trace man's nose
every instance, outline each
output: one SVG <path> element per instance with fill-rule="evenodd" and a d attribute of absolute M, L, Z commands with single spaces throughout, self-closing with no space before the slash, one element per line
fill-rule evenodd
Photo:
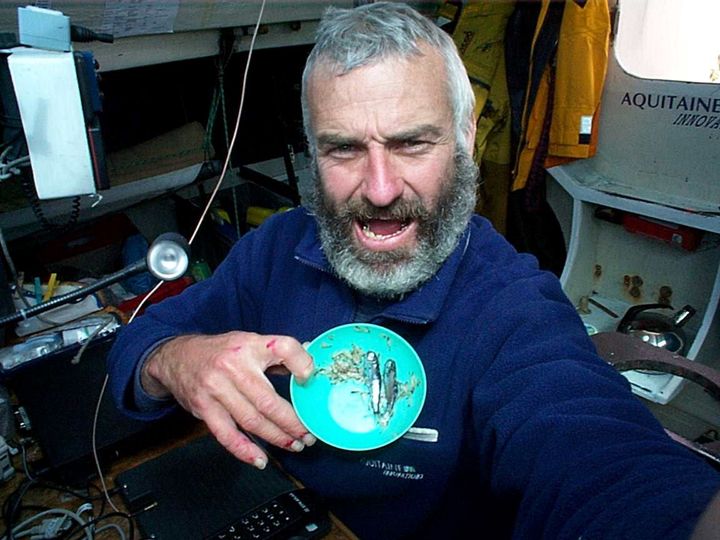
<path fill-rule="evenodd" d="M 401 172 L 393 162 L 393 158 L 389 151 L 382 147 L 370 147 L 367 152 L 366 167 L 363 184 L 363 195 L 369 202 L 378 207 L 388 206 L 402 195 L 404 184 Z"/>

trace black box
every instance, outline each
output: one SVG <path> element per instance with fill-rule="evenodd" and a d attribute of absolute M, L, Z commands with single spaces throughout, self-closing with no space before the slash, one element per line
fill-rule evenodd
<path fill-rule="evenodd" d="M 106 376 L 106 356 L 115 338 L 114 332 L 94 340 L 88 345 L 78 363 L 72 362 L 81 345 L 72 346 L 54 352 L 21 365 L 5 374 L 5 385 L 12 390 L 30 422 L 31 432 L 41 449 L 46 462 L 45 466 L 68 482 L 85 480 L 95 472 L 92 441 L 94 416 Z M 101 464 L 107 463 L 135 441 L 137 436 L 147 431 L 154 424 L 133 419 L 122 414 L 115 406 L 108 392 L 104 392 L 99 410 L 96 431 L 96 446 Z"/>

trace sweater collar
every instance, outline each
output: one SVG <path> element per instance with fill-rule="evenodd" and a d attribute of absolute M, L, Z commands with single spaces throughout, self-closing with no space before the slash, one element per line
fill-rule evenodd
<path fill-rule="evenodd" d="M 436 274 L 419 288 L 406 295 L 400 300 L 387 306 L 382 315 L 392 319 L 419 324 L 424 324 L 432 322 L 438 318 L 444 305 L 470 239 L 470 229 L 468 226 L 461 236 L 457 246 Z M 332 270 L 322 250 L 315 220 L 310 216 L 312 223 L 307 227 L 303 236 L 295 249 L 295 259 L 316 269 L 331 274 L 333 279 L 338 279 Z"/>

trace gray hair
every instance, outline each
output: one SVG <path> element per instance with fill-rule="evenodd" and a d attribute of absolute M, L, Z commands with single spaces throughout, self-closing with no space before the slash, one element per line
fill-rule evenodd
<path fill-rule="evenodd" d="M 378 62 L 390 57 L 421 56 L 420 45 L 424 43 L 436 49 L 444 60 L 449 98 L 452 107 L 456 144 L 464 140 L 472 127 L 475 98 L 464 65 L 450 36 L 413 8 L 401 3 L 380 2 L 360 6 L 352 9 L 327 8 L 318 28 L 315 45 L 309 56 L 303 73 L 301 98 L 304 127 L 311 155 L 315 156 L 316 142 L 312 129 L 307 93 L 308 83 L 314 69 L 320 64 L 339 74 L 344 74 L 358 67 Z"/>

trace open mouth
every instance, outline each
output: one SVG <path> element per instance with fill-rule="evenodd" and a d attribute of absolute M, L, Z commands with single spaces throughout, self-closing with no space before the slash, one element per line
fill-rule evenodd
<path fill-rule="evenodd" d="M 415 233 L 417 226 L 417 222 L 412 219 L 382 218 L 371 218 L 373 219 L 359 220 L 355 222 L 356 237 L 359 245 L 370 251 L 377 252 L 393 251 L 400 249 L 409 249 L 415 242 Z"/>
<path fill-rule="evenodd" d="M 360 222 L 360 227 L 364 235 L 369 238 L 377 240 L 388 239 L 401 235 L 411 224 L 411 220 L 383 219 L 371 219 L 369 220 Z"/>

